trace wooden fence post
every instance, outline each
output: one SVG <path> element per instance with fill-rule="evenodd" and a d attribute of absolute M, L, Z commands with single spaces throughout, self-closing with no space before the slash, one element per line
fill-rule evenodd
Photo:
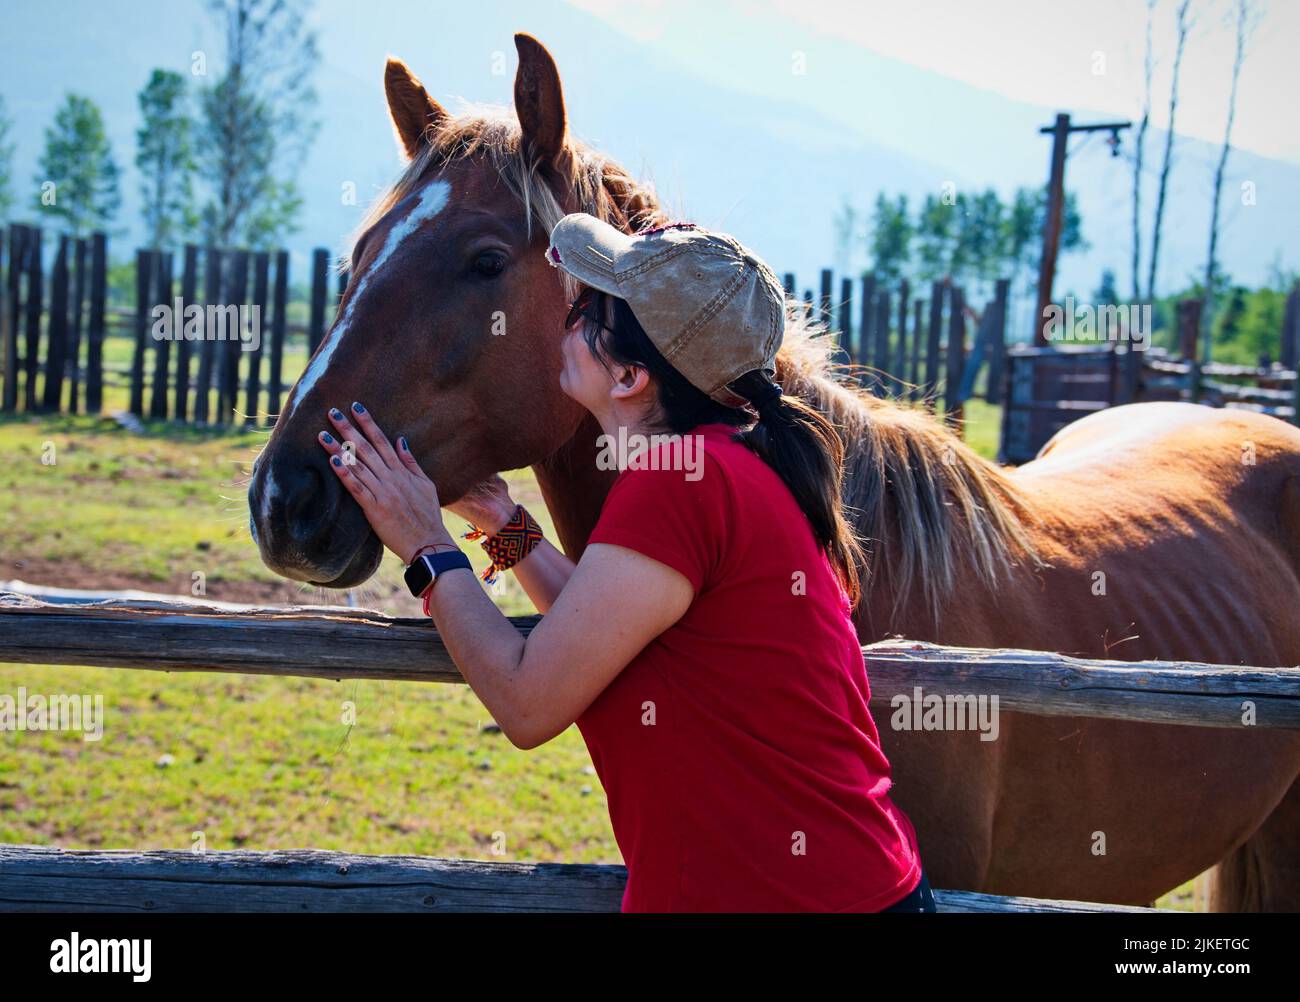
<path fill-rule="evenodd" d="M 832 303 L 832 284 L 833 278 L 831 269 L 822 269 L 820 276 L 820 290 L 818 323 L 822 325 L 825 330 L 829 331 L 833 326 Z"/>
<path fill-rule="evenodd" d="M 961 421 L 963 409 L 960 399 L 960 385 L 964 368 L 965 336 L 964 294 L 961 288 L 954 285 L 950 291 L 949 332 L 946 355 L 945 396 L 945 417 L 948 422 L 954 425 Z"/>
<path fill-rule="evenodd" d="M 872 381 L 873 392 L 879 396 L 888 396 L 888 383 L 891 295 L 887 288 L 881 288 L 877 294 L 876 313 L 873 332 L 873 342 L 871 364 L 874 370 Z"/>
<path fill-rule="evenodd" d="M 69 238 L 66 234 L 60 234 L 52 269 L 49 314 L 47 326 L 47 346 L 42 405 L 43 410 L 58 412 L 62 398 L 62 389 L 67 357 L 69 275 L 68 263 Z"/>
<path fill-rule="evenodd" d="M 871 382 L 870 375 L 863 370 L 870 364 L 871 334 L 874 324 L 876 279 L 874 273 L 868 273 L 862 277 L 862 301 L 859 328 L 854 360 L 864 369 L 859 370 L 859 383 L 865 385 Z"/>
<path fill-rule="evenodd" d="M 87 344 L 86 412 L 90 414 L 97 414 L 102 411 L 103 397 L 103 367 L 102 350 L 106 327 L 107 285 L 107 238 L 105 233 L 98 232 L 92 235 L 91 256 L 91 279 Z"/>
<path fill-rule="evenodd" d="M 920 398 L 921 392 L 920 364 L 922 344 L 923 345 L 925 301 L 918 297 L 914 302 L 913 332 L 909 373 L 908 381 L 910 385 L 908 399 L 914 402 Z"/>
<path fill-rule="evenodd" d="M 326 294 L 326 284 L 328 265 L 328 251 L 323 248 L 317 248 L 313 251 L 312 268 L 312 286 L 310 306 L 310 316 L 308 330 L 308 356 L 312 357 L 323 339 L 324 333 L 324 317 Z"/>
<path fill-rule="evenodd" d="M 839 334 L 838 341 L 841 360 L 851 363 L 855 361 L 852 350 L 853 323 L 852 306 L 852 298 L 853 284 L 851 279 L 843 277 L 841 284 L 839 310 Z"/>
<path fill-rule="evenodd" d="M 232 332 L 229 325 L 225 331 L 227 340 L 220 343 L 221 375 L 219 382 L 219 404 L 216 424 L 223 425 L 234 420 L 238 402 L 240 356 L 242 352 L 243 316 L 240 309 L 246 302 L 248 286 L 249 254 L 247 250 L 237 249 L 230 253 L 230 265 L 225 274 L 226 283 L 223 305 L 234 306 L 236 321 Z"/>
<path fill-rule="evenodd" d="M 39 352 L 41 319 L 43 304 L 42 230 L 32 227 L 28 232 L 26 255 L 28 282 L 26 306 L 26 313 L 24 409 L 29 412 L 37 411 L 38 407 L 36 383 L 39 366 Z"/>
<path fill-rule="evenodd" d="M 150 418 L 165 420 L 169 413 L 168 398 L 170 367 L 171 340 L 154 338 L 154 367 L 151 384 Z M 156 304 L 171 310 L 173 306 L 173 252 L 167 251 L 155 254 L 155 285 L 153 298 Z M 179 316 L 173 315 L 170 334 L 173 338 L 179 336 L 183 339 L 184 312 Z"/>
<path fill-rule="evenodd" d="M 189 404 L 192 348 L 189 340 L 182 336 L 177 345 L 174 398 L 174 416 L 177 421 L 186 422 L 189 418 Z M 184 248 L 181 284 L 181 296 L 185 310 L 197 304 L 198 247 L 188 243 Z M 206 332 L 206 315 L 200 321 L 200 332 Z"/>
<path fill-rule="evenodd" d="M 154 272 L 153 261 L 154 252 L 146 249 L 136 249 L 136 274 L 135 289 L 136 295 L 135 342 L 130 377 L 129 412 L 138 417 L 144 417 L 143 390 L 147 331 L 148 332 L 152 280 Z"/>
<path fill-rule="evenodd" d="M 8 269 L 6 278 L 7 298 L 4 313 L 3 343 L 4 371 L 3 395 L 0 399 L 0 410 L 11 412 L 16 410 L 18 391 L 18 330 L 21 313 L 20 306 L 21 277 L 25 254 L 26 228 L 18 223 L 9 226 L 8 241 Z"/>
<path fill-rule="evenodd" d="M 795 294 L 796 282 L 795 276 L 793 272 L 785 272 L 783 275 L 783 287 L 788 298 L 794 298 Z"/>
<path fill-rule="evenodd" d="M 289 254 L 285 249 L 276 253 L 276 274 L 271 335 L 272 339 L 269 366 L 268 408 L 269 422 L 273 427 L 278 419 L 282 389 L 282 359 L 287 326 L 287 317 Z"/>
<path fill-rule="evenodd" d="M 209 397 L 214 375 L 218 372 L 216 362 L 215 324 L 209 324 L 209 320 L 215 319 L 216 312 L 221 309 L 223 260 L 220 249 L 209 246 L 205 248 L 204 280 L 205 318 L 203 339 L 200 344 L 198 372 L 194 411 L 194 421 L 205 424 L 209 422 Z"/>
<path fill-rule="evenodd" d="M 1179 301 L 1177 305 L 1177 316 L 1180 352 L 1189 365 L 1188 390 L 1188 400 L 1193 403 L 1199 402 L 1202 376 L 1198 346 L 1202 301 L 1198 298 L 1187 298 Z"/>
<path fill-rule="evenodd" d="M 1002 404 L 1006 348 L 1006 327 L 1007 323 L 1010 279 L 1000 279 L 996 281 L 993 307 L 995 312 L 989 345 L 988 370 L 985 398 L 989 404 Z"/>
<path fill-rule="evenodd" d="M 80 365 L 83 328 L 83 312 L 87 289 L 86 274 L 88 245 L 84 238 L 78 238 L 74 245 L 74 274 L 72 295 L 68 377 L 70 381 L 69 394 L 69 413 L 76 414 L 79 409 L 79 390 L 81 378 L 81 369 Z"/>
<path fill-rule="evenodd" d="M 947 283 L 939 281 L 932 281 L 928 322 L 926 357 L 926 375 L 925 382 L 927 403 L 933 411 L 937 396 L 940 366 L 940 353 L 942 318 L 944 306 L 944 300 Z"/>
<path fill-rule="evenodd" d="M 269 278 L 269 251 L 258 251 L 254 257 L 253 326 L 256 332 L 255 347 L 249 350 L 249 362 L 246 392 L 245 425 L 254 428 L 259 423 L 260 375 L 263 335 L 269 331 L 269 325 L 263 323 L 267 310 Z"/>
<path fill-rule="evenodd" d="M 895 360 L 891 375 L 891 385 L 895 395 L 901 397 L 905 394 L 907 370 L 907 351 L 908 335 L 907 326 L 909 307 L 910 286 L 907 280 L 903 279 L 900 284 L 898 311 L 898 331 Z"/>

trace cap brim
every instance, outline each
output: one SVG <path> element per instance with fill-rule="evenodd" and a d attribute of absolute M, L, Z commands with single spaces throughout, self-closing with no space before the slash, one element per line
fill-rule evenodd
<path fill-rule="evenodd" d="M 616 277 L 620 270 L 618 259 L 634 245 L 634 238 L 588 213 L 572 213 L 562 218 L 552 230 L 546 259 L 585 284 L 616 296 L 622 296 Z"/>

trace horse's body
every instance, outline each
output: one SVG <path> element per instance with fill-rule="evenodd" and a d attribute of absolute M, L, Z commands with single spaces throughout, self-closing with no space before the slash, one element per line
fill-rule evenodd
<path fill-rule="evenodd" d="M 1273 667 L 1300 665 L 1300 431 L 1272 418 L 1171 403 L 1114 408 L 1064 429 L 1033 464 L 1005 472 L 980 459 L 930 416 L 865 395 L 834 373 L 799 321 L 792 321 L 777 367 L 781 384 L 830 415 L 847 442 L 845 499 L 872 548 L 856 620 L 864 643 L 893 635 L 963 646 L 1036 648 L 1096 657 L 1200 661 Z M 267 564 L 287 576 L 343 588 L 368 578 L 382 551 L 351 499 L 341 495 L 314 440 L 327 407 L 362 398 L 391 433 L 403 432 L 447 503 L 499 470 L 532 464 L 565 551 L 579 557 L 614 475 L 597 465 L 595 422 L 558 390 L 558 335 L 567 292 L 541 257 L 549 227 L 565 211 L 588 211 L 628 228 L 664 219 L 651 193 L 567 135 L 557 72 L 541 45 L 522 35 L 515 101 L 520 126 L 447 115 L 400 63 L 389 63 L 389 107 L 412 166 L 366 223 L 339 320 L 278 422 L 249 487 L 253 530 Z M 998 741 L 984 742 L 975 731 L 880 731 L 895 774 L 894 796 L 916 825 L 924 859 L 935 886 L 1115 902 L 1144 903 L 1219 862 L 1214 904 L 1227 909 L 1300 909 L 1300 735 L 1271 730 L 1184 727 L 1003 713 Z M 483 279 L 483 253 L 508 255 L 505 278 Z M 504 316 L 506 336 L 492 337 L 488 316 Z"/>

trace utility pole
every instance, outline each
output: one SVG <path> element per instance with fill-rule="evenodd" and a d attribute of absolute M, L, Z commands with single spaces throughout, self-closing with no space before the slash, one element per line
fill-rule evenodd
<path fill-rule="evenodd" d="M 1040 128 L 1040 133 L 1053 135 L 1053 144 L 1048 189 L 1048 200 L 1044 224 L 1042 257 L 1040 267 L 1034 327 L 1034 345 L 1046 346 L 1048 342 L 1044 332 L 1045 312 L 1050 302 L 1062 227 L 1064 196 L 1064 178 L 1068 139 L 1071 133 L 1109 131 L 1111 135 L 1108 141 L 1114 157 L 1119 155 L 1119 132 L 1130 127 L 1130 122 L 1103 123 L 1088 125 L 1071 125 L 1069 114 L 1057 114 L 1054 125 Z"/>

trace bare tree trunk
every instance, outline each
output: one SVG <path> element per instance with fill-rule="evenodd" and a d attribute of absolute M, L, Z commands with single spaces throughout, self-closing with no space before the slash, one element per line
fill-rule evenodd
<path fill-rule="evenodd" d="M 1137 132 L 1135 146 L 1133 209 L 1132 272 L 1133 301 L 1141 301 L 1140 267 L 1141 251 L 1140 226 L 1140 203 L 1145 135 L 1149 126 L 1153 67 L 1152 42 L 1154 8 L 1156 0 L 1147 0 L 1146 42 L 1144 64 L 1144 88 L 1141 121 Z"/>
<path fill-rule="evenodd" d="M 1153 229 L 1152 246 L 1148 278 L 1147 299 L 1154 303 L 1156 294 L 1155 282 L 1157 273 L 1160 236 L 1168 181 L 1172 163 L 1172 149 L 1174 136 L 1180 68 L 1186 39 L 1191 23 L 1187 16 L 1192 0 L 1183 0 L 1177 12 L 1177 30 L 1178 34 L 1171 86 L 1169 109 L 1169 119 Z"/>
<path fill-rule="evenodd" d="M 1235 115 L 1235 109 L 1240 71 L 1244 60 L 1248 18 L 1250 11 L 1249 0 L 1237 0 L 1236 35 L 1236 45 L 1224 138 L 1223 144 L 1216 169 L 1211 210 L 1211 223 L 1203 293 L 1203 305 L 1201 313 L 1201 354 L 1203 362 L 1210 362 L 1212 347 L 1211 324 L 1214 305 L 1214 284 L 1216 276 L 1216 253 L 1219 224 L 1219 204 L 1226 165 L 1231 148 L 1230 141 Z"/>

